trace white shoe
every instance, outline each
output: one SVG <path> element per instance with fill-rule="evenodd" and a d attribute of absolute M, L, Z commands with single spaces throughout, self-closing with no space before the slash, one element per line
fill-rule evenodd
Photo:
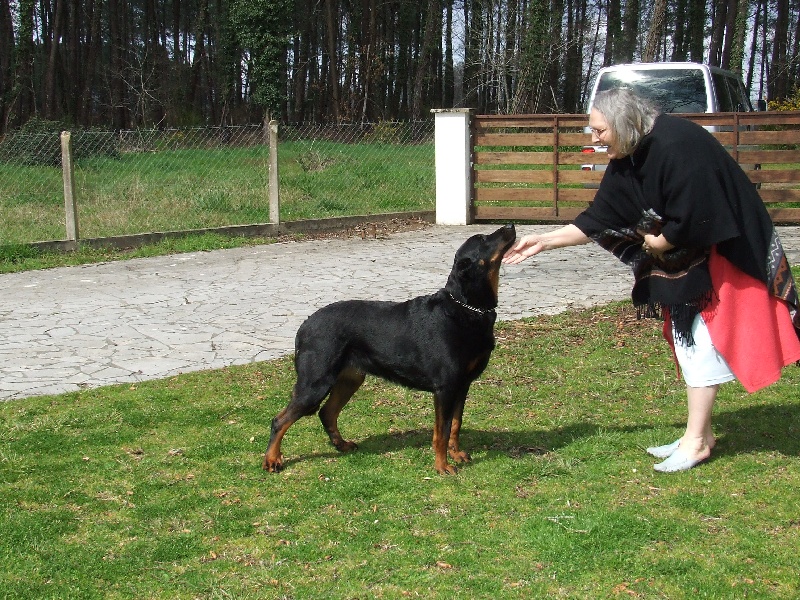
<path fill-rule="evenodd" d="M 647 453 L 657 458 L 665 459 L 670 457 L 678 448 L 680 444 L 680 437 L 679 439 L 670 444 L 660 446 L 656 447 L 650 447 L 646 449 Z"/>
<path fill-rule="evenodd" d="M 661 463 L 654 465 L 654 470 L 666 473 L 683 471 L 688 470 L 700 463 L 704 462 L 707 459 L 690 459 L 682 450 L 678 449 L 669 456 L 666 460 Z"/>

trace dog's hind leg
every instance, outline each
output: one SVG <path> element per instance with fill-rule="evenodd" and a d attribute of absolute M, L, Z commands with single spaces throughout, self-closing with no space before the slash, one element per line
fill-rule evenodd
<path fill-rule="evenodd" d="M 280 449 L 282 440 L 286 432 L 292 424 L 305 414 L 298 411 L 294 402 L 289 402 L 291 403 L 272 420 L 271 433 L 267 449 L 263 458 L 262 468 L 270 472 L 279 472 L 283 467 L 283 457 Z"/>
<path fill-rule="evenodd" d="M 343 440 L 338 428 L 338 417 L 342 409 L 365 380 L 365 373 L 353 368 L 347 368 L 340 373 L 332 389 L 328 399 L 319 412 L 319 417 L 333 444 L 339 451 L 344 452 L 355 450 L 357 446 L 354 442 Z"/>
<path fill-rule="evenodd" d="M 299 356 L 296 362 L 298 377 L 294 387 L 291 401 L 272 421 L 270 440 L 263 460 L 262 469 L 275 473 L 283 468 L 283 459 L 280 448 L 282 440 L 286 432 L 292 424 L 302 417 L 312 415 L 316 412 L 331 389 L 334 382 L 333 375 L 329 373 L 315 373 L 313 357 Z"/>

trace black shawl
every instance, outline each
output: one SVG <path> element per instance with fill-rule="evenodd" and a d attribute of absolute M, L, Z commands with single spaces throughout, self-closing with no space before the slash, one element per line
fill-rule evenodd
<path fill-rule="evenodd" d="M 718 252 L 747 274 L 765 283 L 772 294 L 787 302 L 794 325 L 800 338 L 800 317 L 797 293 L 787 260 L 773 224 L 754 185 L 724 147 L 704 128 L 684 118 L 660 114 L 650 134 L 644 137 L 631 156 L 611 160 L 592 204 L 575 219 L 575 226 L 632 268 L 635 280 L 631 296 L 634 304 L 644 316 L 659 316 L 667 309 L 675 325 L 677 334 L 692 343 L 690 328 L 695 315 L 708 305 L 714 294 L 707 263 L 710 248 L 715 245 Z M 644 253 L 642 246 L 644 233 L 662 234 L 675 248 L 658 260 Z"/>

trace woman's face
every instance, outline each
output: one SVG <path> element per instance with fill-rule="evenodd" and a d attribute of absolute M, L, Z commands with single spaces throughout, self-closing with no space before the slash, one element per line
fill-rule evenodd
<path fill-rule="evenodd" d="M 609 159 L 621 158 L 623 156 L 616 146 L 616 137 L 602 113 L 593 108 L 590 112 L 589 125 L 592 131 L 592 144 L 606 146 Z"/>

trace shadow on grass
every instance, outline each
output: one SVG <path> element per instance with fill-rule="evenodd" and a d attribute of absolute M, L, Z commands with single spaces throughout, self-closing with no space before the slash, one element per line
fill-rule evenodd
<path fill-rule="evenodd" d="M 776 452 L 788 456 L 800 456 L 800 404 L 787 404 L 785 405 L 756 405 L 728 412 L 719 411 L 713 418 L 713 426 L 721 442 L 714 451 L 720 455 L 730 455 L 768 451 Z"/>
<path fill-rule="evenodd" d="M 462 449 L 470 453 L 482 450 L 516 456 L 527 454 L 540 454 L 559 449 L 577 440 L 593 436 L 602 431 L 609 432 L 610 428 L 591 423 L 573 423 L 556 429 L 548 430 L 537 429 L 506 431 L 483 430 L 466 427 L 462 428 L 460 439 Z M 359 449 L 378 454 L 400 450 L 409 447 L 422 448 L 431 446 L 433 433 L 431 429 L 420 429 L 408 431 L 374 435 L 364 438 L 359 444 Z M 630 432 L 639 428 L 621 427 L 615 431 Z"/>
<path fill-rule="evenodd" d="M 781 405 L 756 405 L 732 411 L 716 413 L 714 419 L 714 428 L 721 442 L 715 452 L 715 456 L 745 454 L 755 452 L 772 451 L 788 456 L 800 456 L 800 404 Z M 580 422 L 549 430 L 534 429 L 509 431 L 498 431 L 463 428 L 461 436 L 462 449 L 473 454 L 481 450 L 489 450 L 488 456 L 474 460 L 490 460 L 493 454 L 499 453 L 514 457 L 530 454 L 542 454 L 559 449 L 578 440 L 591 437 L 601 433 L 630 433 L 654 427 L 651 423 L 638 426 L 612 427 L 590 423 Z M 350 433 L 359 446 L 358 452 L 376 454 L 399 451 L 405 448 L 430 448 L 432 440 L 432 429 L 416 429 L 407 431 L 370 435 L 361 439 L 356 431 Z M 287 457 L 284 467 L 310 460 L 322 460 L 340 455 L 332 447 L 330 452 L 315 452 L 304 455 Z M 674 426 L 679 429 L 684 428 L 685 422 L 674 422 Z M 325 433 L 320 426 L 319 435 L 327 441 Z"/>
<path fill-rule="evenodd" d="M 499 454 L 516 457 L 532 454 L 540 455 L 557 450 L 575 441 L 593 436 L 601 432 L 631 433 L 643 429 L 650 429 L 652 425 L 628 426 L 616 428 L 587 423 L 573 423 L 556 429 L 548 430 L 536 429 L 508 431 L 499 431 L 462 428 L 461 437 L 461 449 L 472 454 L 474 463 L 491 459 Z M 409 448 L 431 448 L 433 429 L 415 429 L 406 431 L 369 435 L 361 439 L 357 432 L 351 432 L 351 439 L 358 444 L 357 452 L 378 455 L 394 452 Z M 309 460 L 321 460 L 341 455 L 331 448 L 330 452 L 317 451 L 303 455 L 285 457 L 284 468 Z M 489 453 L 483 458 L 476 458 L 474 454 L 485 449 Z M 320 426 L 320 436 L 327 441 L 327 436 Z"/>

